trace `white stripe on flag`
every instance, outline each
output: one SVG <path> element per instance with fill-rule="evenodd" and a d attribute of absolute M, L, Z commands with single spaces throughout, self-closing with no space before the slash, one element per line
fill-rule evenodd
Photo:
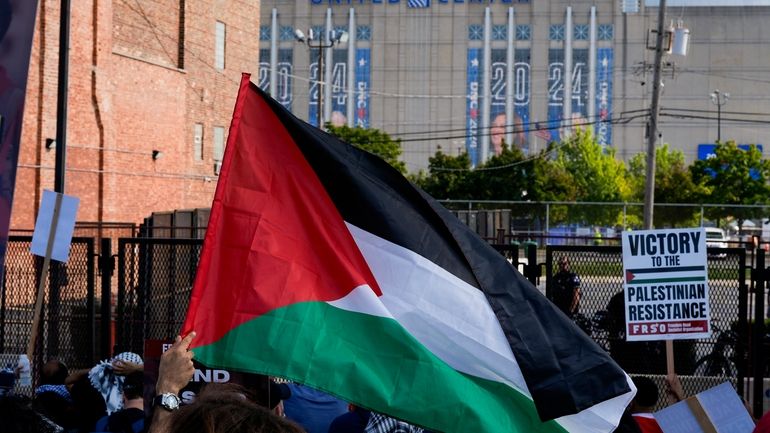
<path fill-rule="evenodd" d="M 343 298 L 328 303 L 338 308 L 394 318 L 422 344 L 435 355 L 458 371 L 478 377 L 504 383 L 531 397 L 521 371 L 496 317 L 482 292 L 429 260 L 411 251 L 347 223 L 348 227 L 383 292 L 383 297 L 377 298 L 368 286 L 360 286 Z M 610 432 L 615 428 L 623 411 L 634 395 L 635 389 L 628 377 L 632 392 L 603 402 L 576 414 L 563 417 L 556 420 L 570 432 Z M 382 304 L 364 307 L 368 303 Z M 383 309 L 388 313 L 384 316 Z"/>

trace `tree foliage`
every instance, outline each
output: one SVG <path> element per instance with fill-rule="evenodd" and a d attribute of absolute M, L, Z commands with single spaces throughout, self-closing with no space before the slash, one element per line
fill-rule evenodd
<path fill-rule="evenodd" d="M 614 148 L 603 148 L 599 145 L 590 129 L 576 129 L 573 134 L 564 140 L 558 150 L 558 154 L 555 163 L 558 168 L 571 175 L 575 190 L 574 200 L 580 202 L 622 202 L 630 198 L 630 188 L 625 164 L 615 158 Z M 577 208 L 570 216 L 571 221 L 588 224 L 614 225 L 619 223 L 622 209 L 605 206 L 588 205 Z"/>
<path fill-rule="evenodd" d="M 399 160 L 402 152 L 400 139 L 393 139 L 386 133 L 374 128 L 367 128 L 343 126 L 337 127 L 327 123 L 326 128 L 329 133 L 348 143 L 378 156 L 384 160 L 403 174 L 406 174 L 406 166 L 404 162 Z"/>
<path fill-rule="evenodd" d="M 703 160 L 698 160 L 693 163 L 691 170 L 694 181 L 705 188 L 703 202 L 723 204 L 723 207 L 707 208 L 706 212 L 710 218 L 717 219 L 728 217 L 735 217 L 741 230 L 745 219 L 764 217 L 762 209 L 736 207 L 732 205 L 767 204 L 770 197 L 770 187 L 768 183 L 770 176 L 770 161 L 763 159 L 761 151 L 753 144 L 748 150 L 740 149 L 734 141 L 729 141 L 725 143 L 717 143 L 713 157 Z"/>
<path fill-rule="evenodd" d="M 655 188 L 654 195 L 655 203 L 697 203 L 702 197 L 704 189 L 693 181 L 691 172 L 685 162 L 684 154 L 679 150 L 670 150 L 668 143 L 656 149 L 655 174 Z M 698 225 L 697 217 L 699 216 L 697 209 L 685 207 L 663 206 L 655 206 L 653 217 L 655 227 L 682 227 Z M 646 154 L 640 153 L 629 160 L 629 171 L 633 201 L 644 202 L 646 183 Z"/>
<path fill-rule="evenodd" d="M 525 200 L 528 195 L 528 183 L 531 164 L 526 161 L 522 152 L 517 148 L 510 148 L 503 142 L 501 154 L 493 156 L 484 164 L 471 173 L 476 191 L 476 197 L 481 200 L 503 200 L 518 201 Z"/>
<path fill-rule="evenodd" d="M 416 183 L 434 198 L 441 199 L 471 200 L 475 198 L 471 176 L 471 163 L 468 153 L 463 153 L 457 156 L 453 156 L 445 154 L 439 149 L 434 156 L 429 158 L 428 176 L 417 178 Z"/>

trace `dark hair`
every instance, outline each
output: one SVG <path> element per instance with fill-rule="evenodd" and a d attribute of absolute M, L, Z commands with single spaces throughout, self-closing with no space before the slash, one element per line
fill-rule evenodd
<path fill-rule="evenodd" d="M 123 385 L 122 389 L 126 399 L 129 400 L 140 398 L 143 398 L 143 389 L 144 375 L 143 371 L 134 371 L 126 376 Z"/>
<path fill-rule="evenodd" d="M 63 385 L 69 374 L 66 364 L 58 360 L 49 360 L 43 367 L 41 372 L 40 383 L 42 385 L 48 384 L 49 385 Z"/>
<path fill-rule="evenodd" d="M 631 378 L 637 388 L 637 392 L 635 399 L 638 405 L 645 407 L 652 407 L 657 404 L 659 396 L 658 388 L 654 381 L 647 377 L 643 376 L 635 376 Z"/>
<path fill-rule="evenodd" d="M 270 411 L 256 404 L 247 397 L 247 393 L 237 392 L 235 387 L 210 384 L 205 387 L 192 404 L 183 407 L 173 413 L 168 425 L 168 433 L 304 433 L 301 427 L 276 415 Z"/>

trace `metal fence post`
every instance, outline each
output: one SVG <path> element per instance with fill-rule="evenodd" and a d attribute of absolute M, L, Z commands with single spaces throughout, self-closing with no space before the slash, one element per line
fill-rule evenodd
<path fill-rule="evenodd" d="M 97 354 L 95 298 L 96 286 L 95 276 L 96 272 L 94 258 L 97 257 L 95 250 L 94 238 L 90 238 L 86 244 L 87 251 L 86 270 L 86 286 L 87 290 L 86 301 L 86 326 L 88 329 L 88 336 L 90 340 L 88 346 L 90 362 L 98 362 Z"/>
<path fill-rule="evenodd" d="M 101 272 L 101 286 L 100 325 L 100 357 L 103 359 L 108 359 L 112 357 L 111 327 L 112 319 L 112 308 L 111 285 L 114 268 L 114 258 L 112 255 L 110 238 L 102 238 L 101 242 L 99 260 L 99 268 Z"/>
<path fill-rule="evenodd" d="M 765 251 L 758 248 L 756 256 L 756 266 L 754 270 L 756 283 L 755 288 L 754 321 L 752 331 L 752 345 L 753 387 L 753 408 L 754 416 L 758 418 L 762 416 L 763 412 L 763 404 L 764 348 L 764 295 L 767 272 L 765 265 Z"/>
<path fill-rule="evenodd" d="M 533 285 L 537 286 L 537 280 L 539 272 L 539 267 L 537 261 L 537 244 L 534 242 L 525 242 L 526 254 L 528 262 L 524 268 L 524 275 Z"/>

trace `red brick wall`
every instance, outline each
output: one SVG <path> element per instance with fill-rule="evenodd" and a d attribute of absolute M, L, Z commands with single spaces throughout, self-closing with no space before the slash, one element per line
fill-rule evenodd
<path fill-rule="evenodd" d="M 213 126 L 229 126 L 241 71 L 257 73 L 259 36 L 259 1 L 189 0 L 152 0 L 100 2 L 83 1 L 72 2 L 71 22 L 67 167 L 65 192 L 81 198 L 79 221 L 139 222 L 152 212 L 209 206 L 216 184 L 212 158 Z M 33 227 L 42 189 L 53 189 L 55 150 L 45 150 L 45 138 L 55 138 L 56 120 L 59 4 L 58 0 L 41 0 L 31 61 L 18 173 L 11 228 L 24 229 Z M 214 68 L 215 20 L 226 23 L 226 69 L 220 72 Z M 193 153 L 193 129 L 195 122 L 204 124 L 203 161 L 195 161 Z M 160 150 L 164 156 L 154 162 L 152 150 Z"/>

